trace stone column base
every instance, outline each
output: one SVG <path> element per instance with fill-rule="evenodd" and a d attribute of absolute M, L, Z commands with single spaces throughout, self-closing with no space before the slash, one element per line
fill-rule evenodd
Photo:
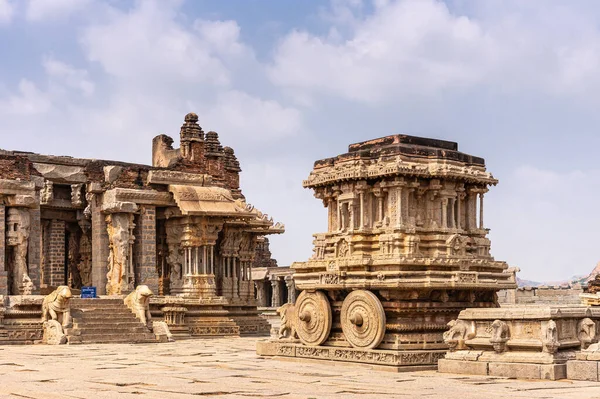
<path fill-rule="evenodd" d="M 183 278 L 184 281 L 180 291 L 175 294 L 186 297 L 192 297 L 205 299 L 216 298 L 216 288 L 214 275 L 188 275 Z"/>

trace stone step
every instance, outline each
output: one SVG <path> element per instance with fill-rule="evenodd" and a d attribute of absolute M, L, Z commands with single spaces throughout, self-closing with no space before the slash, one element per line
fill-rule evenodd
<path fill-rule="evenodd" d="M 118 319 L 124 319 L 137 320 L 136 316 L 130 312 L 107 313 L 89 312 L 87 313 L 75 313 L 70 316 L 74 319 L 86 320 L 99 319 L 113 320 Z"/>
<path fill-rule="evenodd" d="M 107 316 L 109 317 L 113 315 L 124 315 L 126 314 L 134 316 L 134 313 L 132 312 L 128 309 L 120 309 L 116 310 L 85 310 L 83 311 L 79 310 L 75 310 L 71 312 L 72 314 L 83 315 L 90 315 Z"/>
<path fill-rule="evenodd" d="M 71 306 L 71 310 L 87 311 L 106 310 L 106 311 L 119 310 L 125 309 L 129 310 L 130 309 L 123 305 L 111 305 L 109 306 L 103 306 L 85 307 Z"/>
<path fill-rule="evenodd" d="M 69 301 L 72 306 L 96 306 L 100 304 L 105 305 L 113 305 L 124 304 L 124 299 L 84 299 L 74 298 Z"/>
<path fill-rule="evenodd" d="M 116 335 L 126 337 L 136 337 L 140 336 L 142 337 L 151 332 L 145 328 L 138 329 L 122 329 L 100 330 L 79 330 L 69 331 L 67 335 L 70 336 L 90 337 L 101 336 L 111 336 Z"/>
<path fill-rule="evenodd" d="M 96 335 L 76 336 L 69 336 L 69 344 L 77 344 L 100 343 L 153 343 L 157 342 L 156 337 L 151 334 L 147 334 L 143 335 L 139 334 L 124 335 L 120 334 L 94 334 Z"/>
<path fill-rule="evenodd" d="M 152 343 L 157 341 L 153 333 L 137 319 L 135 315 L 123 302 L 122 298 L 85 299 L 75 298 L 71 300 L 71 313 L 73 321 L 73 327 L 66 330 L 70 344 L 87 343 Z"/>
<path fill-rule="evenodd" d="M 149 331 L 148 328 L 140 323 L 124 325 L 122 324 L 105 323 L 101 325 L 94 325 L 90 326 L 85 324 L 72 327 L 67 329 L 70 332 L 99 332 L 97 333 L 105 332 L 109 333 L 114 331 L 115 332 L 138 332 L 140 331 L 145 332 Z"/>
<path fill-rule="evenodd" d="M 74 320 L 72 329 L 81 328 L 112 328 L 135 327 L 140 327 L 138 326 L 144 327 L 140 322 L 136 320 L 132 320 L 116 321 L 113 318 L 108 325 L 106 321 L 83 321 L 85 322 L 75 321 Z"/>

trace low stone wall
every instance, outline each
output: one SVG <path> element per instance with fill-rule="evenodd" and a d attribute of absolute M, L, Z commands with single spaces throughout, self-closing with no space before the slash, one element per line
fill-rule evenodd
<path fill-rule="evenodd" d="M 567 361 L 574 360 L 579 351 L 586 348 L 598 339 L 596 331 L 600 331 L 600 308 L 580 306 L 516 306 L 507 308 L 487 309 L 466 309 L 460 314 L 458 319 L 450 323 L 450 330 L 444 334 L 444 339 L 451 349 L 439 362 L 437 367 L 440 372 L 464 374 L 474 374 L 526 379 L 562 379 L 567 377 Z"/>
<path fill-rule="evenodd" d="M 582 286 L 547 286 L 531 287 L 527 287 L 522 287 L 512 290 L 503 290 L 498 292 L 498 300 L 501 306 L 509 305 L 532 304 L 536 304 L 543 305 L 547 304 L 568 305 L 577 305 L 581 303 L 579 295 L 584 292 Z"/>
<path fill-rule="evenodd" d="M 41 315 L 42 317 L 42 308 L 43 296 L 32 295 L 30 296 L 0 296 L 0 345 L 15 344 L 32 344 L 41 342 L 43 333 Z"/>

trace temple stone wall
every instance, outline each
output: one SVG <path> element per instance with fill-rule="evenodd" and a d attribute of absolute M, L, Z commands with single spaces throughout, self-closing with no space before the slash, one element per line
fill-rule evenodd
<path fill-rule="evenodd" d="M 524 304 L 570 304 L 575 305 L 581 302 L 579 295 L 583 292 L 583 288 L 579 285 L 571 286 L 558 286 L 522 287 L 512 290 L 503 290 L 498 293 L 498 300 L 501 305 Z"/>
<path fill-rule="evenodd" d="M 5 267 L 5 239 L 4 241 L 5 233 L 5 228 L 6 224 L 5 221 L 5 217 L 6 209 L 4 205 L 0 205 L 0 237 L 3 239 L 0 239 L 0 295 L 8 295 L 8 273 Z"/>
<path fill-rule="evenodd" d="M 65 221 L 59 220 L 52 220 L 49 227 L 50 231 L 49 236 L 50 240 L 49 245 L 48 261 L 50 266 L 49 271 L 49 282 L 50 286 L 55 287 L 64 284 L 65 251 Z"/>
<path fill-rule="evenodd" d="M 136 228 L 134 232 L 135 237 L 134 258 L 136 263 L 135 267 L 137 272 L 136 279 L 136 283 L 146 285 L 154 292 L 158 294 L 158 275 L 156 267 L 156 208 L 153 206 L 142 206 L 140 209 L 140 214 L 137 220 Z"/>

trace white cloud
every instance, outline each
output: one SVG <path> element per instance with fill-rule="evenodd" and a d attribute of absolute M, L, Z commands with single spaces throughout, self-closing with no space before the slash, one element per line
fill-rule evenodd
<path fill-rule="evenodd" d="M 288 136 L 299 132 L 302 123 L 301 113 L 295 108 L 285 107 L 274 101 L 257 98 L 239 91 L 228 91 L 219 94 L 207 111 L 199 110 L 200 119 L 208 122 L 210 126 L 218 126 L 218 130 L 224 132 L 237 132 L 242 133 L 253 140 L 264 140 L 276 137 Z"/>
<path fill-rule="evenodd" d="M 87 70 L 77 69 L 67 64 L 49 57 L 46 57 L 43 61 L 43 66 L 47 75 L 58 83 L 67 87 L 78 91 L 87 96 L 94 94 L 95 84 L 90 80 Z"/>
<path fill-rule="evenodd" d="M 19 82 L 18 89 L 18 93 L 8 95 L 6 99 L 0 99 L 0 114 L 5 114 L 19 116 L 29 116 L 42 114 L 48 112 L 52 106 L 51 101 L 47 94 L 39 90 L 35 83 L 25 79 L 23 79 Z"/>
<path fill-rule="evenodd" d="M 538 15 L 533 15 L 529 18 L 519 18 L 519 6 L 493 20 L 483 18 L 479 14 L 469 15 L 452 12 L 443 1 L 429 0 L 404 0 L 375 3 L 373 12 L 364 16 L 355 5 L 348 6 L 343 2 L 334 2 L 333 13 L 345 22 L 348 33 L 340 37 L 338 29 L 333 28 L 328 35 L 317 35 L 304 31 L 293 31 L 282 40 L 276 50 L 270 73 L 273 82 L 299 96 L 326 94 L 363 103 L 377 103 L 420 95 L 430 96 L 453 90 L 483 86 L 498 92 L 519 92 L 525 88 L 552 94 L 591 92 L 600 88 L 600 80 L 597 72 L 600 66 L 600 34 L 597 27 L 598 22 L 550 4 Z M 551 25 L 564 20 L 574 23 L 558 23 L 560 30 Z M 548 37 L 547 31 L 557 30 Z"/>
<path fill-rule="evenodd" d="M 219 40 L 222 47 L 240 47 L 236 36 L 230 34 L 223 37 L 211 37 L 211 41 L 176 22 L 177 12 L 172 2 L 143 1 L 138 3 L 137 7 L 126 13 L 114 10 L 108 23 L 94 24 L 86 29 L 82 39 L 82 43 L 89 60 L 100 63 L 106 72 L 111 75 L 135 84 L 158 84 L 162 82 L 191 84 L 198 83 L 210 83 L 218 86 L 227 85 L 231 79 L 225 64 L 214 54 L 214 40 Z"/>
<path fill-rule="evenodd" d="M 486 224 L 492 228 L 493 253 L 498 258 L 520 267 L 522 277 L 529 279 L 548 281 L 564 279 L 576 275 L 584 275 L 590 272 L 598 261 L 597 244 L 600 240 L 600 231 L 596 228 L 600 223 L 600 213 L 596 212 L 598 195 L 596 186 L 593 182 L 600 181 L 600 170 L 568 170 L 559 172 L 540 168 L 529 165 L 525 165 L 517 168 L 503 180 L 498 188 L 493 188 L 488 195 L 488 202 L 486 206 Z"/>
<path fill-rule="evenodd" d="M 26 13 L 25 15 L 27 20 L 33 22 L 37 22 L 47 20 L 55 20 L 61 18 L 67 17 L 74 13 L 87 7 L 91 2 L 91 0 L 29 0 L 27 4 Z"/>
<path fill-rule="evenodd" d="M 8 0 L 0 0 L 0 25 L 9 23 L 12 19 L 14 15 L 15 9 L 14 11 L 14 6 L 12 2 Z"/>

